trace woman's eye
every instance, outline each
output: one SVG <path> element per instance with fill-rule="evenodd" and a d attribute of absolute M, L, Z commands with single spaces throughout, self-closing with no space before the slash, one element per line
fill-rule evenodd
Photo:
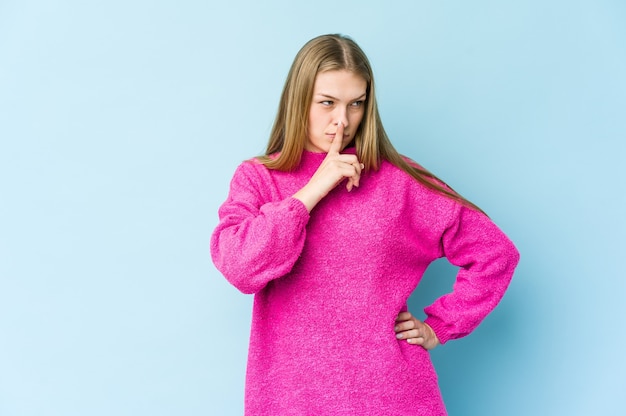
<path fill-rule="evenodd" d="M 333 101 L 327 100 L 323 101 L 322 100 L 321 104 L 327 106 L 331 106 L 333 103 Z"/>
<path fill-rule="evenodd" d="M 352 103 L 352 106 L 357 108 L 362 106 L 363 102 L 361 99 L 360 101 L 356 101 Z"/>

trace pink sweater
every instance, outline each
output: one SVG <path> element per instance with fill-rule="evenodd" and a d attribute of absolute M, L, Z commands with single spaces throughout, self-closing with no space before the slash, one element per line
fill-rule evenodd
<path fill-rule="evenodd" d="M 460 205 L 427 189 L 393 165 L 384 162 L 379 171 L 364 173 L 359 187 L 347 192 L 343 183 L 328 194 L 309 214 L 303 204 L 290 196 L 306 184 L 326 155 L 304 151 L 299 168 L 291 173 L 269 170 L 256 161 L 243 162 L 235 172 L 228 197 L 219 210 L 220 221 L 211 238 L 211 253 L 215 265 L 241 293 L 255 293 L 246 381 L 245 415 L 377 415 L 446 415 L 445 409 L 429 354 L 424 348 L 396 340 L 393 328 L 396 315 L 407 308 L 406 303 L 430 262 L 443 256 L 460 268 L 453 291 L 441 297 L 425 309 L 428 322 L 442 343 L 469 334 L 497 304 L 505 292 L 519 258 L 516 248 L 497 226 L 484 215 Z"/>

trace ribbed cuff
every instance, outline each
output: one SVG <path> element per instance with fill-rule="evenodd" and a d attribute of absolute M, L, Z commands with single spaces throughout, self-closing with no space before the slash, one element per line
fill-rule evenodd
<path fill-rule="evenodd" d="M 310 214 L 303 202 L 296 198 L 292 197 L 286 199 L 288 210 L 297 214 L 302 222 L 305 224 L 307 223 L 310 217 Z"/>
<path fill-rule="evenodd" d="M 446 329 L 446 324 L 440 319 L 430 316 L 424 320 L 424 323 L 428 324 L 432 329 L 435 333 L 438 339 L 440 344 L 444 344 L 451 339 L 450 335 Z"/>

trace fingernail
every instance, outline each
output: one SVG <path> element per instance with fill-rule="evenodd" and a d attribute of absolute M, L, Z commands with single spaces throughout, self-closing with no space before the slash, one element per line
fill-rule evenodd
<path fill-rule="evenodd" d="M 399 333 L 396 335 L 397 340 L 398 339 L 402 339 L 403 338 L 403 334 Z"/>

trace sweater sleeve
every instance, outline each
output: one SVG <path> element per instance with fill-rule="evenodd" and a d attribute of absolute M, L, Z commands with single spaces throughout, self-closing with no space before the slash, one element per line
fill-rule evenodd
<path fill-rule="evenodd" d="M 255 293 L 262 289 L 267 283 L 288 273 L 296 262 L 303 248 L 304 244 L 309 213 L 302 202 L 292 197 L 276 201 L 271 194 L 271 177 L 265 178 L 259 174 L 260 167 L 252 162 L 244 162 L 236 171 L 230 185 L 229 195 L 218 211 L 219 222 L 212 235 L 210 247 L 212 259 L 217 268 L 231 284 L 244 293 Z"/>
<path fill-rule="evenodd" d="M 503 232 L 485 215 L 470 208 L 460 207 L 453 221 L 445 230 L 441 239 L 442 251 L 449 262 L 460 267 L 452 292 L 441 297 L 424 310 L 427 316 L 425 322 L 431 326 L 442 344 L 449 340 L 463 337 L 476 328 L 480 323 L 497 305 L 506 291 L 519 260 L 518 250 Z"/>

